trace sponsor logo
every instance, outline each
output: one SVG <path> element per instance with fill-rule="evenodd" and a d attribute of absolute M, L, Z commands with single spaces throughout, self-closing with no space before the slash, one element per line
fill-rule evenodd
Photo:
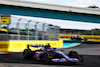
<path fill-rule="evenodd" d="M 52 59 L 52 62 L 66 62 L 66 60 L 64 59 Z"/>
<path fill-rule="evenodd" d="M 8 48 L 8 44 L 0 44 L 0 48 Z"/>

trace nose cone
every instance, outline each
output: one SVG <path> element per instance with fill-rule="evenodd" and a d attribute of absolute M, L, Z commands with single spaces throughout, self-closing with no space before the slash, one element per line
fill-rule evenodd
<path fill-rule="evenodd" d="M 75 58 L 76 59 L 72 58 L 68 61 L 74 62 L 78 62 L 79 60 Z"/>

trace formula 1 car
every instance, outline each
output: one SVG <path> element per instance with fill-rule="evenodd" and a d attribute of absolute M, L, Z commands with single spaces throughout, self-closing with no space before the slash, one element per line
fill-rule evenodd
<path fill-rule="evenodd" d="M 71 40 L 76 40 L 84 42 L 88 41 L 86 40 L 88 39 L 81 37 L 77 36 L 73 36 L 72 35 Z"/>
<path fill-rule="evenodd" d="M 70 51 L 68 55 L 67 55 L 60 51 L 57 51 L 56 48 L 51 48 L 50 45 L 44 45 L 46 46 L 40 45 L 29 45 L 26 47 L 28 48 L 23 51 L 23 55 L 24 59 L 30 59 L 43 61 L 44 63 L 55 62 L 55 63 L 58 62 L 68 62 L 72 63 L 83 62 L 83 59 L 81 55 L 77 55 L 79 54 L 75 51 Z M 31 46 L 32 47 L 43 47 L 41 49 L 32 51 L 29 47 Z"/>

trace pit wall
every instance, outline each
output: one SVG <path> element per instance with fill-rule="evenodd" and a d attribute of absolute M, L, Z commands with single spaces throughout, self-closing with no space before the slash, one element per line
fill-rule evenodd
<path fill-rule="evenodd" d="M 51 46 L 52 47 L 57 47 L 55 48 L 62 47 L 63 47 L 63 40 L 53 41 L 32 41 L 20 40 L 21 41 L 15 40 L 17 41 L 13 40 L 9 40 L 11 41 L 0 41 L 0 52 L 21 52 L 25 49 L 26 49 L 28 44 L 35 44 L 33 45 L 40 44 L 45 45 L 49 43 Z M 41 48 L 37 48 L 31 47 L 32 50 L 40 49 Z"/>
<path fill-rule="evenodd" d="M 78 35 L 79 36 L 85 38 L 89 41 L 100 41 L 100 36 L 92 35 Z M 72 39 L 70 38 L 74 35 L 65 35 L 61 34 L 60 36 L 59 34 L 59 38 L 68 39 Z M 77 36 L 77 35 L 76 35 L 76 36 Z"/>

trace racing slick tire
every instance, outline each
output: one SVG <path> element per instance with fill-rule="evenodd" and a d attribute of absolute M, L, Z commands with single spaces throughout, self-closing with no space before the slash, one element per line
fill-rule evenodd
<path fill-rule="evenodd" d="M 68 55 L 70 58 L 78 58 L 78 53 L 75 51 L 70 51 Z"/>
<path fill-rule="evenodd" d="M 68 55 L 70 58 L 75 58 L 79 59 L 80 62 L 83 62 L 83 57 L 80 55 L 75 51 L 70 51 Z"/>
<path fill-rule="evenodd" d="M 44 63 L 48 63 L 50 60 L 50 58 L 48 57 L 50 57 L 48 52 L 44 52 L 43 57 L 43 61 Z"/>
<path fill-rule="evenodd" d="M 79 59 L 78 57 L 79 61 L 84 62 L 82 55 L 79 55 Z"/>
<path fill-rule="evenodd" d="M 32 57 L 32 53 L 31 49 L 26 49 L 23 51 L 23 55 L 24 59 L 31 59 Z"/>

